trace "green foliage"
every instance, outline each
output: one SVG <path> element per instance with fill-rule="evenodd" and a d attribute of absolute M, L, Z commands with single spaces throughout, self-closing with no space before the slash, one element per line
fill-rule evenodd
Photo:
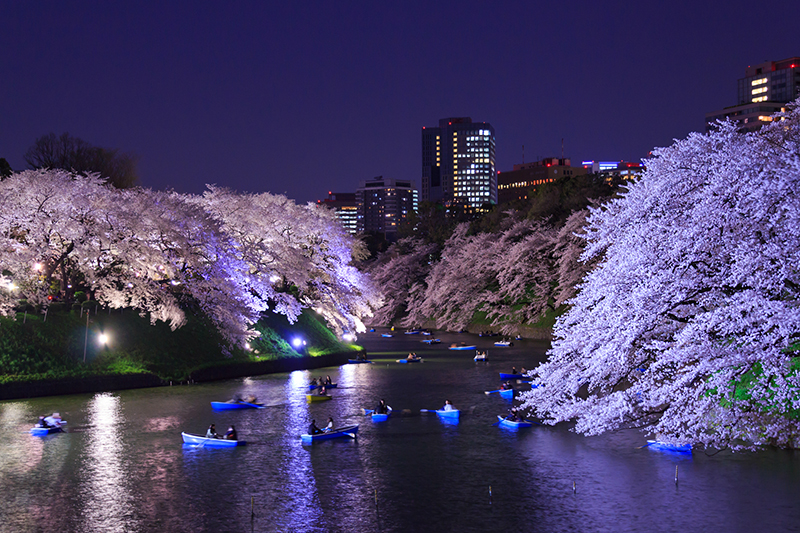
<path fill-rule="evenodd" d="M 96 302 L 85 302 L 84 306 L 89 312 L 89 327 L 87 336 L 86 315 L 68 311 L 54 304 L 50 306 L 46 321 L 43 315 L 30 314 L 23 320 L 23 314 L 15 318 L 0 317 L 0 383 L 25 382 L 63 378 L 152 373 L 165 380 L 185 381 L 193 370 L 244 361 L 277 359 L 304 355 L 292 349 L 288 342 L 297 334 L 305 339 L 307 354 L 313 356 L 360 349 L 339 341 L 314 312 L 304 311 L 296 324 L 290 325 L 283 315 L 269 315 L 254 326 L 262 335 L 251 343 L 253 351 L 249 353 L 228 345 L 206 317 L 187 313 L 187 325 L 173 332 L 165 323 L 150 324 L 149 320 L 130 310 L 111 310 L 99 308 L 94 312 Z M 98 343 L 99 333 L 108 334 L 108 344 L 104 346 Z M 86 364 L 82 363 L 86 349 Z"/>

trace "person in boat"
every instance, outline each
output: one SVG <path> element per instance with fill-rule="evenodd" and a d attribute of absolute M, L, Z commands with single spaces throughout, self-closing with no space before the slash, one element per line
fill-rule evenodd
<path fill-rule="evenodd" d="M 225 439 L 230 440 L 238 440 L 238 436 L 234 426 L 230 425 L 224 436 Z"/>
<path fill-rule="evenodd" d="M 44 418 L 44 421 L 47 423 L 48 427 L 60 427 L 62 421 L 59 413 L 56 412 L 51 415 Z"/>
<path fill-rule="evenodd" d="M 454 406 L 452 404 L 449 399 L 446 399 L 443 408 L 444 411 L 450 411 L 455 410 Z"/>
<path fill-rule="evenodd" d="M 415 360 L 417 357 L 416 353 L 412 353 L 414 352 L 410 353 L 409 353 L 407 357 L 408 360 Z"/>
<path fill-rule="evenodd" d="M 375 410 L 376 415 L 377 414 L 386 414 L 388 413 L 390 409 L 388 405 L 386 403 L 384 399 L 381 399 Z"/>
<path fill-rule="evenodd" d="M 39 416 L 38 420 L 35 426 L 36 427 L 43 428 L 47 428 L 52 427 L 47 423 L 46 418 L 43 414 L 42 416 Z"/>
<path fill-rule="evenodd" d="M 312 419 L 311 423 L 308 429 L 308 434 L 313 435 L 322 433 L 322 431 L 317 426 L 315 422 L 316 421 Z"/>
<path fill-rule="evenodd" d="M 326 395 L 327 390 L 325 386 L 323 385 L 319 387 L 318 391 L 318 395 L 322 396 Z"/>
<path fill-rule="evenodd" d="M 512 374 L 516 374 L 518 373 L 516 367 L 512 367 L 511 375 Z"/>
<path fill-rule="evenodd" d="M 245 399 L 245 402 L 253 404 L 257 402 L 257 400 L 256 396 L 252 395 L 248 395 Z"/>
<path fill-rule="evenodd" d="M 332 385 L 332 380 L 330 375 L 327 375 L 325 379 L 325 385 Z"/>
<path fill-rule="evenodd" d="M 316 387 L 318 384 L 316 378 L 314 378 L 312 377 L 310 384 L 312 387 Z"/>
<path fill-rule="evenodd" d="M 508 390 L 512 388 L 509 382 L 507 381 L 505 381 L 501 383 L 500 390 Z"/>
<path fill-rule="evenodd" d="M 206 438 L 219 438 L 219 435 L 216 433 L 215 424 L 210 424 L 206 433 Z"/>
<path fill-rule="evenodd" d="M 520 374 L 524 375 L 528 372 L 527 371 L 525 367 L 521 367 Z"/>
<path fill-rule="evenodd" d="M 326 426 L 323 431 L 327 433 L 334 430 L 334 421 L 332 417 L 328 417 L 328 422 Z"/>

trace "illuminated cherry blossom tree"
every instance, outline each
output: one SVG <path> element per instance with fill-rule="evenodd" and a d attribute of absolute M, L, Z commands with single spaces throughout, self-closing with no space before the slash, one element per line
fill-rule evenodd
<path fill-rule="evenodd" d="M 720 124 L 717 130 L 707 134 L 693 134 L 667 148 L 655 150 L 644 175 L 623 197 L 593 210 L 588 219 L 584 260 L 599 263 L 583 280 L 568 312 L 557 321 L 548 361 L 533 371 L 539 387 L 523 395 L 523 405 L 551 423 L 576 420 L 576 431 L 592 435 L 622 427 L 639 427 L 667 441 L 719 447 L 751 447 L 763 444 L 797 446 L 800 433 L 800 379 L 796 354 L 800 331 L 800 208 L 800 112 L 797 101 L 789 112 L 755 133 L 740 133 L 732 123 Z"/>

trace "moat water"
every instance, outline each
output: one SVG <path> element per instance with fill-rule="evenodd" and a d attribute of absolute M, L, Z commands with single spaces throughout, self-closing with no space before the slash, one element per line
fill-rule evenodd
<path fill-rule="evenodd" d="M 378 332 L 360 337 L 375 365 L 352 365 L 192 385 L 0 402 L 0 528 L 0 532 L 197 531 L 403 532 L 576 531 L 800 531 L 800 453 L 768 449 L 757 453 L 673 454 L 642 448 L 647 436 L 631 429 L 589 438 L 574 434 L 567 426 L 539 426 L 514 432 L 492 425 L 512 405 L 495 394 L 483 394 L 499 387 L 499 372 L 509 372 L 512 366 L 532 368 L 545 357 L 546 343 L 519 340 L 510 348 L 493 347 L 493 339 L 464 334 L 438 334 L 443 344 L 429 346 L 419 342 L 426 337 L 399 334 L 383 339 Z M 180 431 L 203 433 L 211 422 L 221 431 L 233 423 L 247 446 L 228 449 L 183 446 Z M 357 439 L 338 439 L 304 445 L 299 438 L 312 418 L 322 425 L 331 415 L 339 425 L 360 423 Z M 68 432 L 40 438 L 27 433 L 39 415 L 56 411 L 68 422 Z M 305 396 L 311 376 L 330 375 L 338 385 L 330 402 L 307 404 Z M 268 408 L 230 412 L 212 410 L 209 402 L 226 400 L 235 395 L 255 394 Z M 374 423 L 360 411 L 374 406 L 380 398 L 407 416 L 395 416 L 383 423 Z M 449 424 L 419 410 L 440 408 L 446 398 L 463 411 L 458 424 Z M 488 350 L 488 363 L 474 363 L 472 351 L 448 351 L 449 343 L 463 341 Z M 424 358 L 423 364 L 399 364 L 394 361 L 412 351 Z"/>

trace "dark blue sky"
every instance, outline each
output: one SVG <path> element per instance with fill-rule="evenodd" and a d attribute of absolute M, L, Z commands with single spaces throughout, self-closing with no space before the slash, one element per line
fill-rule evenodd
<path fill-rule="evenodd" d="M 800 2 L 786 0 L 764 4 L 736 0 L 728 2 L 469 2 L 30 2 L 0 1 L 0 154 L 17 170 L 24 168 L 23 152 L 42 134 L 68 132 L 91 143 L 137 154 L 143 186 L 197 193 L 209 182 L 243 191 L 284 193 L 299 201 L 315 200 L 333 192 L 355 191 L 359 181 L 379 175 L 419 181 L 421 169 L 421 127 L 436 125 L 440 117 L 465 116 L 490 123 L 496 128 L 498 171 L 521 162 L 524 144 L 526 161 L 560 154 L 563 137 L 565 155 L 574 159 L 641 159 L 649 150 L 703 128 L 704 113 L 736 103 L 736 82 L 748 64 L 800 55 L 800 40 L 794 23 L 800 19 Z"/>

